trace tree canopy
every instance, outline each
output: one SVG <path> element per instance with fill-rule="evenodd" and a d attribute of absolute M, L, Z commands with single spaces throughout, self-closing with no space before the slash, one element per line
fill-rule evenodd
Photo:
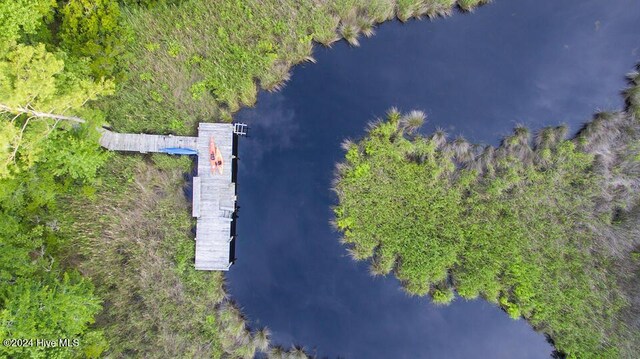
<path fill-rule="evenodd" d="M 7 52 L 21 40 L 25 40 L 26 36 L 35 34 L 45 25 L 43 20 L 52 18 L 52 11 L 56 4 L 56 0 L 17 0 L 9 1 L 5 0 L 0 3 L 0 56 Z"/>
<path fill-rule="evenodd" d="M 92 283 L 65 262 L 63 248 L 69 240 L 59 229 L 57 206 L 60 197 L 81 195 L 95 181 L 98 169 L 108 156 L 99 150 L 97 126 L 103 121 L 101 113 L 86 106 L 88 102 L 113 92 L 113 82 L 105 77 L 96 77 L 90 66 L 93 59 L 60 49 L 57 29 L 60 19 L 56 0 L 0 1 L 0 338 L 78 339 L 81 345 L 74 348 L 47 348 L 35 345 L 28 348 L 1 346 L 0 355 L 11 357 L 97 357 L 107 346 L 101 332 L 90 327 L 101 308 L 101 300 L 95 295 Z"/>

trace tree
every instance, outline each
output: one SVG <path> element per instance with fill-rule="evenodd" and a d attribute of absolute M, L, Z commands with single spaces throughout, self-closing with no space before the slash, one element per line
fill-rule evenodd
<path fill-rule="evenodd" d="M 95 348 L 96 345 L 105 347 L 106 345 L 99 332 L 90 332 L 91 336 L 83 336 L 88 330 L 88 325 L 93 322 L 93 317 L 101 308 L 100 302 L 93 294 L 93 288 L 90 282 L 75 273 L 65 273 L 60 281 L 55 275 L 47 281 L 43 281 L 33 278 L 19 278 L 10 286 L 5 287 L 2 294 L 2 312 L 0 312 L 0 335 L 2 339 L 9 338 L 38 338 L 53 341 L 58 345 L 58 339 L 80 340 L 77 343 L 89 348 L 93 351 L 102 351 Z M 34 345 L 26 348 L 2 346 L 0 352 L 14 357 L 18 356 L 35 358 L 42 357 L 74 357 L 72 348 L 63 347 L 51 348 Z M 86 338 L 92 343 L 81 343 Z"/>
<path fill-rule="evenodd" d="M 7 52 L 15 45 L 20 37 L 26 34 L 34 34 L 43 24 L 43 19 L 51 17 L 52 11 L 56 5 L 56 0 L 4 0 L 0 2 L 0 57 Z"/>
<path fill-rule="evenodd" d="M 44 149 L 32 166 L 7 178 L 0 178 L 0 339 L 9 338 L 77 338 L 82 341 L 76 350 L 83 350 L 86 357 L 97 357 L 106 345 L 101 333 L 87 329 L 100 307 L 100 301 L 93 293 L 93 288 L 89 281 L 73 271 L 66 270 L 60 252 L 69 239 L 59 229 L 57 223 L 60 213 L 56 209 L 57 198 L 63 193 L 76 194 L 96 177 L 96 170 L 106 159 L 104 152 L 98 150 L 95 138 L 97 130 L 90 121 L 85 127 L 53 131 L 41 145 Z M 26 349 L 3 347 L 0 351 L 0 356 L 17 357 L 68 357 L 77 356 L 74 350 L 59 348 L 55 349 L 34 348 Z"/>
<path fill-rule="evenodd" d="M 53 54 L 47 51 L 43 43 L 35 46 L 18 45 L 4 57 L 0 63 L 0 102 L 4 111 L 17 115 L 24 114 L 40 117 L 48 117 L 44 115 L 37 116 L 33 112 L 38 112 L 51 115 L 56 114 L 61 115 L 70 110 L 78 109 L 88 101 L 96 99 L 98 96 L 111 94 L 114 89 L 113 82 L 106 80 L 94 81 L 88 74 L 82 63 L 75 63 L 63 53 Z M 65 69 L 65 57 L 68 63 Z"/>
<path fill-rule="evenodd" d="M 122 28 L 119 23 L 120 15 L 120 9 L 117 0 L 70 0 L 62 10 L 62 22 L 61 31 L 62 47 L 72 55 L 80 57 L 86 57 L 90 59 L 90 67 L 93 75 L 99 78 L 112 75 L 115 71 L 116 57 L 123 51 Z"/>
<path fill-rule="evenodd" d="M 0 113 L 4 112 L 0 129 L 0 138 L 4 139 L 3 146 L 0 150 L 0 178 L 8 176 L 24 167 L 29 167 L 37 159 L 43 138 L 47 137 L 58 125 L 60 121 L 83 122 L 81 118 L 64 115 L 71 111 L 77 111 L 88 101 L 113 92 L 114 86 L 112 82 L 107 80 L 93 81 L 88 74 L 87 64 L 68 59 L 64 53 L 53 54 L 47 51 L 43 43 L 35 46 L 17 45 L 0 60 Z M 69 66 L 65 66 L 65 57 L 68 61 Z"/>
<path fill-rule="evenodd" d="M 62 253 L 69 240 L 59 229 L 57 222 L 62 214 L 56 210 L 57 200 L 62 194 L 77 195 L 95 179 L 97 168 L 104 163 L 106 156 L 98 147 L 96 123 L 103 120 L 95 115 L 100 113 L 83 108 L 86 103 L 113 92 L 114 86 L 110 80 L 96 80 L 90 67 L 91 59 L 59 50 L 46 23 L 55 18 L 56 0 L 0 0 L 0 338 L 80 339 L 80 346 L 76 348 L 48 348 L 34 345 L 29 348 L 0 347 L 0 357 L 98 357 L 107 346 L 102 333 L 89 328 L 101 307 L 99 298 L 94 295 L 91 282 L 68 268 Z"/>

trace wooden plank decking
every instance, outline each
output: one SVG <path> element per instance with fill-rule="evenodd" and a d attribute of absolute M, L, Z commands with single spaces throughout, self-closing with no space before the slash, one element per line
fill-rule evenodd
<path fill-rule="evenodd" d="M 196 237 L 195 268 L 199 270 L 228 270 L 233 262 L 234 226 L 236 203 L 236 186 L 233 181 L 235 168 L 234 149 L 235 134 L 233 124 L 211 123 L 200 123 L 197 137 L 152 135 L 142 134 L 122 134 L 104 130 L 99 143 L 108 150 L 139 152 L 143 153 L 158 152 L 164 148 L 188 148 L 197 150 L 197 175 L 193 179 L 193 198 L 192 215 L 197 218 Z M 224 163 L 224 169 L 222 174 L 211 171 L 209 147 L 211 137 L 221 152 Z"/>
<path fill-rule="evenodd" d="M 200 177 L 195 176 L 193 177 L 192 188 L 192 216 L 196 218 L 200 216 L 200 208 L 201 188 L 201 184 Z"/>
<path fill-rule="evenodd" d="M 110 150 L 119 151 L 125 151 L 146 153 L 153 152 L 161 152 L 160 150 L 164 148 L 186 148 L 195 149 L 197 144 L 197 137 L 163 135 L 131 134 L 116 133 L 103 129 L 100 141 L 100 145 Z"/>
<path fill-rule="evenodd" d="M 197 215 L 195 268 L 203 270 L 227 270 L 231 264 L 231 239 L 233 215 L 235 211 L 236 193 L 235 185 L 232 181 L 233 162 L 233 146 L 234 136 L 232 124 L 222 124 L 200 123 L 199 127 L 197 144 L 198 156 L 198 177 L 200 198 L 194 198 L 194 208 L 198 200 L 199 216 Z M 209 157 L 209 141 L 212 136 L 216 145 L 221 152 L 224 163 L 224 173 L 212 172 Z M 230 211 L 224 209 L 233 209 Z"/>

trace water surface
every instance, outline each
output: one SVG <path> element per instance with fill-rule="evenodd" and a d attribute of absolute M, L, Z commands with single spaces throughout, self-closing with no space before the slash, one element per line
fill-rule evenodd
<path fill-rule="evenodd" d="M 553 348 L 523 320 L 514 321 L 496 307 L 480 300 L 468 301 L 458 299 L 448 307 L 436 307 L 426 299 L 406 296 L 393 277 L 370 278 L 366 263 L 352 262 L 329 223 L 335 198 L 329 190 L 334 163 L 342 159 L 341 140 L 362 137 L 365 125 L 394 105 L 404 111 L 422 109 L 430 116 L 425 132 L 438 127 L 476 142 L 495 143 L 519 122 L 534 128 L 566 122 L 574 132 L 596 110 L 619 109 L 623 105 L 619 92 L 625 85 L 624 74 L 632 69 L 640 54 L 640 4 L 634 0 L 499 0 L 470 14 L 432 21 L 412 21 L 408 24 L 391 23 L 381 26 L 373 38 L 361 41 L 360 48 L 350 48 L 342 42 L 330 49 L 316 48 L 314 56 L 319 62 L 294 68 L 292 81 L 278 94 L 261 94 L 256 108 L 242 111 L 235 119 L 251 124 L 251 137 L 240 142 L 238 241 L 236 251 L 238 259 L 228 275 L 230 291 L 254 326 L 269 326 L 275 342 L 287 346 L 297 342 L 319 356 L 357 358 L 548 358 Z"/>

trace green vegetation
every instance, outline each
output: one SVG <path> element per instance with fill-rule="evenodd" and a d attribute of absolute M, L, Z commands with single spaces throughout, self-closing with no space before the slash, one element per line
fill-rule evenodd
<path fill-rule="evenodd" d="M 69 239 L 60 232 L 58 198 L 62 195 L 82 196 L 84 189 L 89 188 L 96 179 L 96 169 L 102 165 L 106 158 L 105 154 L 97 151 L 96 139 L 97 135 L 93 127 L 66 130 L 48 128 L 51 133 L 39 143 L 37 153 L 31 148 L 30 167 L 22 157 L 15 160 L 23 164 L 19 170 L 0 180 L 0 338 L 41 338 L 49 340 L 60 338 L 78 338 L 83 343 L 70 354 L 93 356 L 89 353 L 100 352 L 104 341 L 100 330 L 90 329 L 90 325 L 101 308 L 101 301 L 93 292 L 93 285 L 65 262 L 60 261 L 61 245 Z M 11 357 L 42 357 L 56 353 L 61 356 L 69 355 L 69 349 L 46 349 L 42 347 L 14 348 L 3 346 L 0 352 Z"/>
<path fill-rule="evenodd" d="M 62 22 L 60 34 L 63 48 L 68 52 L 77 56 L 89 59 L 91 71 L 98 78 L 105 76 L 110 77 L 115 72 L 116 58 L 124 51 L 121 37 L 123 31 L 120 25 L 120 9 L 117 2 L 112 0 L 71 0 L 62 8 Z"/>
<path fill-rule="evenodd" d="M 318 1 L 286 0 L 246 1 L 217 1 L 214 6 L 204 0 L 159 1 L 147 7 L 125 7 L 122 12 L 126 28 L 123 37 L 129 50 L 120 67 L 126 70 L 114 96 L 105 101 L 103 107 L 108 111 L 110 124 L 118 131 L 153 132 L 184 134 L 193 132 L 197 122 L 215 119 L 230 121 L 231 114 L 243 106 L 251 106 L 256 102 L 257 86 L 267 90 L 277 90 L 288 80 L 290 66 L 305 61 L 313 61 L 312 54 L 313 40 L 328 46 L 342 37 L 352 44 L 357 46 L 360 34 L 370 37 L 376 24 L 391 19 L 396 15 L 403 20 L 426 15 L 449 14 L 457 1 L 451 0 L 405 0 L 396 2 L 392 0 L 340 0 Z M 469 10 L 487 0 L 467 0 L 459 2 L 461 7 Z"/>
<path fill-rule="evenodd" d="M 116 357 L 222 357 L 228 354 L 244 358 L 253 357 L 255 350 L 267 350 L 269 338 L 268 332 L 251 333 L 238 309 L 226 299 L 223 275 L 219 272 L 202 272 L 193 270 L 194 241 L 191 234 L 192 220 L 182 189 L 186 184 L 182 174 L 191 170 L 191 161 L 185 157 L 174 158 L 156 154 L 147 161 L 131 156 L 117 156 L 100 171 L 101 178 L 108 179 L 96 185 L 94 194 L 83 200 L 75 199 L 67 203 L 65 222 L 62 226 L 73 241 L 69 244 L 78 250 L 66 252 L 72 257 L 66 259 L 78 264 L 79 269 L 95 283 L 97 294 L 104 300 L 105 308 L 96 319 L 96 325 L 103 329 L 109 345 L 109 355 Z"/>
<path fill-rule="evenodd" d="M 360 36 L 372 36 L 376 24 L 394 18 L 449 16 L 455 5 L 469 11 L 487 0 L 340 0 L 318 1 L 284 0 L 247 1 L 161 0 L 18 0 L 0 2 L 0 306 L 0 338 L 80 338 L 79 348 L 0 348 L 0 357 L 252 357 L 259 350 L 271 358 L 305 358 L 304 349 L 269 347 L 269 330 L 250 331 L 238 309 L 226 298 L 222 275 L 193 270 L 192 222 L 180 189 L 191 164 L 185 157 L 109 155 L 98 148 L 96 128 L 107 121 L 118 131 L 191 134 L 197 121 L 230 120 L 232 112 L 255 102 L 257 89 L 277 90 L 288 80 L 291 65 L 312 59 L 313 41 L 328 45 L 342 38 L 356 46 Z M 519 128 L 496 149 L 486 147 L 482 152 L 462 139 L 447 142 L 442 132 L 426 138 L 414 134 L 424 118 L 418 111 L 404 116 L 391 112 L 388 122 L 373 126 L 367 139 L 347 146 L 347 162 L 339 168 L 337 222 L 355 259 L 372 258 L 372 273 L 396 273 L 411 294 L 430 294 L 435 302 L 445 304 L 454 299 L 454 290 L 465 298 L 484 297 L 505 309 L 513 317 L 524 316 L 538 329 L 552 336 L 558 349 L 575 357 L 637 355 L 640 275 L 638 183 L 640 148 L 636 116 L 640 116 L 640 76 L 633 74 L 634 86 L 627 91 L 627 113 L 599 115 L 576 139 L 564 141 L 564 128 L 543 129 L 531 146 L 527 129 Z"/>
<path fill-rule="evenodd" d="M 61 260 L 63 244 L 69 239 L 60 232 L 58 198 L 63 195 L 79 196 L 96 181 L 97 169 L 106 161 L 106 154 L 98 150 L 95 125 L 101 121 L 101 114 L 83 107 L 86 102 L 113 91 L 113 83 L 89 75 L 87 59 L 76 57 L 55 46 L 55 34 L 48 26 L 56 20 L 55 1 L 22 0 L 18 1 L 5 1 L 0 4 L 0 136 L 2 143 L 0 156 L 0 338 L 79 339 L 81 344 L 73 348 L 48 348 L 34 346 L 23 348 L 4 346 L 0 347 L 0 355 L 10 357 L 58 357 L 79 356 L 96 357 L 106 346 L 101 330 L 91 326 L 103 302 L 94 293 L 94 286 L 72 266 Z M 81 114 L 85 120 L 72 116 Z"/>
<path fill-rule="evenodd" d="M 104 122 L 105 115 L 96 109 L 95 100 L 118 91 L 100 106 L 119 130 L 188 133 L 196 120 L 229 119 L 230 112 L 255 101 L 256 79 L 264 88 L 275 89 L 287 78 L 290 65 L 309 58 L 313 37 L 327 44 L 336 40 L 340 17 L 359 26 L 349 35 L 372 34 L 372 24 L 393 16 L 393 2 L 340 1 L 310 5 L 295 1 L 248 2 L 217 2 L 215 6 L 203 1 L 155 1 L 22 0 L 0 2 L 0 140 L 0 228 L 0 338 L 79 338 L 81 345 L 72 349 L 18 348 L 0 347 L 0 355 L 14 357 L 97 357 L 105 353 L 118 357 L 214 356 L 253 357 L 256 350 L 269 351 L 269 356 L 305 357 L 303 349 L 268 349 L 268 331 L 249 332 L 238 310 L 226 300 L 221 275 L 193 271 L 193 242 L 190 238 L 191 223 L 183 196 L 176 190 L 184 185 L 180 173 L 190 170 L 185 158 L 109 156 L 98 148 L 96 127 Z"/>
<path fill-rule="evenodd" d="M 393 18 L 395 9 L 394 1 L 345 0 L 324 2 L 281 0 L 261 1 L 220 1 L 214 6 L 204 0 L 125 2 L 127 6 L 121 7 L 121 29 L 112 32 L 120 34 L 125 50 L 114 67 L 117 83 L 115 95 L 101 101 L 99 107 L 107 113 L 108 122 L 116 131 L 129 132 L 192 134 L 198 121 L 219 120 L 228 121 L 239 106 L 254 104 L 258 86 L 270 90 L 278 90 L 289 77 L 289 69 L 293 64 L 311 60 L 313 40 L 329 45 L 343 36 L 345 27 L 353 27 L 349 40 L 353 45 L 359 34 L 372 35 L 374 24 Z M 193 271 L 193 244 L 189 230 L 191 225 L 184 199 L 177 190 L 182 184 L 178 174 L 186 168 L 171 167 L 175 160 L 166 156 L 157 156 L 144 160 L 117 156 L 101 172 L 102 184 L 93 191 L 90 204 L 74 198 L 68 199 L 69 212 L 79 214 L 68 219 L 69 226 L 85 234 L 82 241 L 75 245 L 85 253 L 74 261 L 96 284 L 98 294 L 109 304 L 96 321 L 110 344 L 109 353 L 118 356 L 161 356 L 178 351 L 201 356 L 253 357 L 255 350 L 266 352 L 269 358 L 307 358 L 304 348 L 268 347 L 268 331 L 249 333 L 237 309 L 225 299 L 221 276 Z M 139 196 L 149 203 L 148 213 L 137 209 Z M 125 329 L 136 322 L 137 334 Z M 423 10 L 416 8 L 411 17 L 421 16 Z M 141 267 L 148 260 L 155 264 L 150 268 Z M 141 333 L 155 333 L 150 337 L 143 337 Z M 102 218 L 96 225 L 95 213 Z M 179 313 L 194 313 L 187 317 Z M 174 187 L 176 192 L 165 193 Z"/>
<path fill-rule="evenodd" d="M 118 131 L 191 134 L 197 121 L 229 120 L 233 111 L 255 102 L 257 86 L 276 91 L 288 78 L 291 65 L 311 59 L 313 40 L 328 45 L 342 37 L 356 46 L 360 35 L 372 36 L 375 24 L 397 16 L 402 20 L 423 16 L 448 15 L 456 2 L 437 0 L 338 0 L 314 2 L 287 0 L 250 1 L 158 0 L 17 0 L 0 2 L 0 224 L 0 338 L 78 338 L 81 346 L 73 348 L 0 348 L 2 357 L 232 357 L 251 358 L 258 350 L 273 358 L 303 358 L 308 355 L 298 346 L 288 351 L 269 345 L 269 330 L 250 331 L 235 305 L 227 300 L 221 274 L 196 272 L 193 268 L 192 222 L 180 189 L 185 184 L 181 173 L 190 171 L 190 160 L 159 156 L 128 156 L 106 153 L 99 149 L 97 127 L 108 122 Z M 457 4 L 467 11 L 486 0 L 460 0 Z"/>
<path fill-rule="evenodd" d="M 631 75 L 632 87 L 627 93 L 629 106 L 627 112 L 598 114 L 574 139 L 566 139 L 566 127 L 544 128 L 533 137 L 526 128 L 518 127 L 497 148 L 472 145 L 460 137 L 449 142 L 441 130 L 426 138 L 413 132 L 424 119 L 424 114 L 415 111 L 404 116 L 395 110 L 390 111 L 385 121 L 373 124 L 365 138 L 357 143 L 345 142 L 346 161 L 337 166 L 336 192 L 340 203 L 335 209 L 337 228 L 344 232 L 343 240 L 355 260 L 371 259 L 371 274 L 385 275 L 393 271 L 409 294 L 430 295 L 436 303 L 445 304 L 453 300 L 455 290 L 462 298 L 471 299 L 480 296 L 500 306 L 513 318 L 524 317 L 538 330 L 550 336 L 557 350 L 571 357 L 635 357 L 640 351 L 638 296 L 640 265 L 633 257 L 640 247 L 639 227 L 640 201 L 640 165 L 638 161 L 640 124 L 634 115 L 638 110 L 637 92 L 640 85 L 640 75 Z"/>

